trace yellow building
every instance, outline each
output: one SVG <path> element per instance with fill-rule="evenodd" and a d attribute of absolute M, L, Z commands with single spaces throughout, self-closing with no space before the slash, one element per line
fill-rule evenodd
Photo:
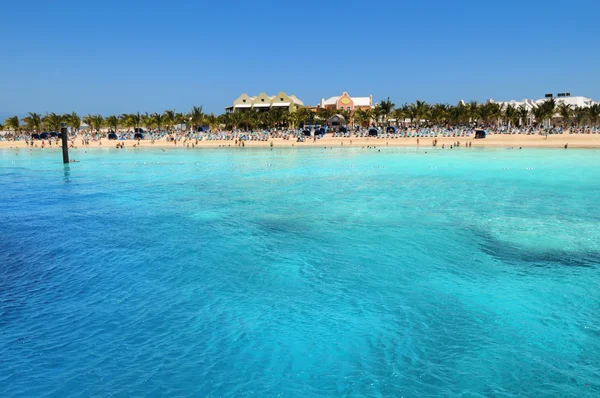
<path fill-rule="evenodd" d="M 245 93 L 236 99 L 231 106 L 224 108 L 227 113 L 246 110 L 267 111 L 272 108 L 282 108 L 287 109 L 292 112 L 305 104 L 294 95 L 288 95 L 283 92 L 278 93 L 277 95 L 269 96 L 263 92 L 256 96 L 249 96 Z"/>

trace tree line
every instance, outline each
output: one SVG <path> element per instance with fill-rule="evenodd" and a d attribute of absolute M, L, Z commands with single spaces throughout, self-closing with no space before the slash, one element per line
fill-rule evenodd
<path fill-rule="evenodd" d="M 524 105 L 517 106 L 492 102 L 478 103 L 474 101 L 467 103 L 460 103 L 456 106 L 441 103 L 431 104 L 418 100 L 414 103 L 404 105 L 397 107 L 388 97 L 370 110 L 354 112 L 354 117 L 358 117 L 362 120 L 369 118 L 383 124 L 389 124 L 392 119 L 397 125 L 408 119 L 411 126 L 426 125 L 465 125 L 469 124 L 482 125 L 498 124 L 502 123 L 506 125 L 525 125 L 531 116 L 534 120 L 534 125 L 538 126 L 547 121 L 551 121 L 556 115 L 560 116 L 563 126 L 567 126 L 570 122 L 574 122 L 579 126 L 586 122 L 590 125 L 596 125 L 600 118 L 600 104 L 595 104 L 590 107 L 575 107 L 565 103 L 558 103 L 554 98 L 550 98 L 534 106 L 530 109 Z"/>
<path fill-rule="evenodd" d="M 185 126 L 198 127 L 214 118 L 216 123 L 216 118 L 213 114 L 207 115 L 203 112 L 202 106 L 194 106 L 189 113 L 180 113 L 173 110 L 167 110 L 162 113 L 139 113 L 115 115 L 104 117 L 100 114 L 81 116 L 74 112 L 67 114 L 50 113 L 43 115 L 31 112 L 20 120 L 18 116 L 13 116 L 6 119 L 4 125 L 0 124 L 0 130 L 8 130 L 17 133 L 24 131 L 28 132 L 59 131 L 63 123 L 77 132 L 81 129 L 82 124 L 86 124 L 90 130 L 98 132 L 105 127 L 116 131 L 121 128 L 135 129 L 143 127 L 160 130 L 173 131 L 176 126 Z"/>
<path fill-rule="evenodd" d="M 167 110 L 161 113 L 137 113 L 106 116 L 90 114 L 82 117 L 73 112 L 69 114 L 50 113 L 45 115 L 31 112 L 20 120 L 17 116 L 7 118 L 0 129 L 12 131 L 15 137 L 21 132 L 59 131 L 63 122 L 77 132 L 85 123 L 93 133 L 105 128 L 113 130 L 146 128 L 158 131 L 174 132 L 176 128 L 196 129 L 201 126 L 207 126 L 212 129 L 297 128 L 308 125 L 323 124 L 334 115 L 341 115 L 348 125 L 366 127 L 372 125 L 386 126 L 393 124 L 399 126 L 468 125 L 472 124 L 479 125 L 503 124 L 511 126 L 527 124 L 528 118 L 534 117 L 534 125 L 541 125 L 559 115 L 564 127 L 573 122 L 580 126 L 584 123 L 596 126 L 600 118 L 600 104 L 595 104 L 590 107 L 574 107 L 551 98 L 529 109 L 523 105 L 517 107 L 492 102 L 484 103 L 471 102 L 452 105 L 441 103 L 431 104 L 418 100 L 413 103 L 407 103 L 397 107 L 389 97 L 371 108 L 351 110 L 322 108 L 315 110 L 303 107 L 291 112 L 286 108 L 272 108 L 267 111 L 242 110 L 218 115 L 204 113 L 202 106 L 194 106 L 188 113 L 180 113 L 173 110 Z"/>

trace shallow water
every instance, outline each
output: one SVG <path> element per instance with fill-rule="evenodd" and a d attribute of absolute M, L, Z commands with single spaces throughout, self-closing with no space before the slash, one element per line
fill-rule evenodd
<path fill-rule="evenodd" d="M 244 149 L 200 150 L 75 150 L 70 155 L 82 161 L 63 167 L 59 151 L 0 150 L 0 396 L 230 396 L 599 396 L 600 382 L 600 152 L 591 150 L 542 150 L 394 148 L 276 149 Z"/>

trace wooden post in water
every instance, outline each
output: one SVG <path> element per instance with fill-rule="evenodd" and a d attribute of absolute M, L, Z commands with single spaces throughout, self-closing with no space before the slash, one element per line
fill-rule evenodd
<path fill-rule="evenodd" d="M 63 161 L 64 165 L 69 163 L 68 148 L 68 130 L 66 126 L 66 123 L 61 123 L 61 133 L 62 147 Z"/>

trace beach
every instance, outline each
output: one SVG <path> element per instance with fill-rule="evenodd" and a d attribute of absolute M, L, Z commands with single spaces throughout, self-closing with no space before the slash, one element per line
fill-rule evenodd
<path fill-rule="evenodd" d="M 600 148 L 600 134 L 559 134 L 544 136 L 540 135 L 504 134 L 489 134 L 485 139 L 476 139 L 464 137 L 455 137 L 387 138 L 374 138 L 358 137 L 346 138 L 334 137 L 329 134 L 324 137 L 315 141 L 307 138 L 304 142 L 297 142 L 293 139 L 271 138 L 265 141 L 256 141 L 250 140 L 244 141 L 244 147 L 270 147 L 272 142 L 274 147 L 317 147 L 350 146 L 354 147 L 371 146 L 410 147 L 414 146 L 431 147 L 435 138 L 437 142 L 437 147 L 449 148 L 459 141 L 461 147 L 465 147 L 468 142 L 473 147 L 554 148 L 564 148 L 567 143 L 569 148 Z M 154 141 L 148 140 L 110 140 L 103 138 L 98 141 L 90 141 L 88 145 L 82 145 L 81 139 L 73 139 L 74 147 L 99 147 L 108 148 L 115 147 L 117 143 L 123 143 L 125 148 L 149 147 L 164 148 L 187 147 L 188 143 L 195 148 L 235 147 L 234 140 L 189 140 L 185 143 L 181 140 L 176 144 L 163 137 Z M 26 148 L 26 141 L 0 141 L 0 148 Z M 41 148 L 42 141 L 34 141 L 34 147 Z M 51 146 L 56 148 L 56 142 Z"/>

